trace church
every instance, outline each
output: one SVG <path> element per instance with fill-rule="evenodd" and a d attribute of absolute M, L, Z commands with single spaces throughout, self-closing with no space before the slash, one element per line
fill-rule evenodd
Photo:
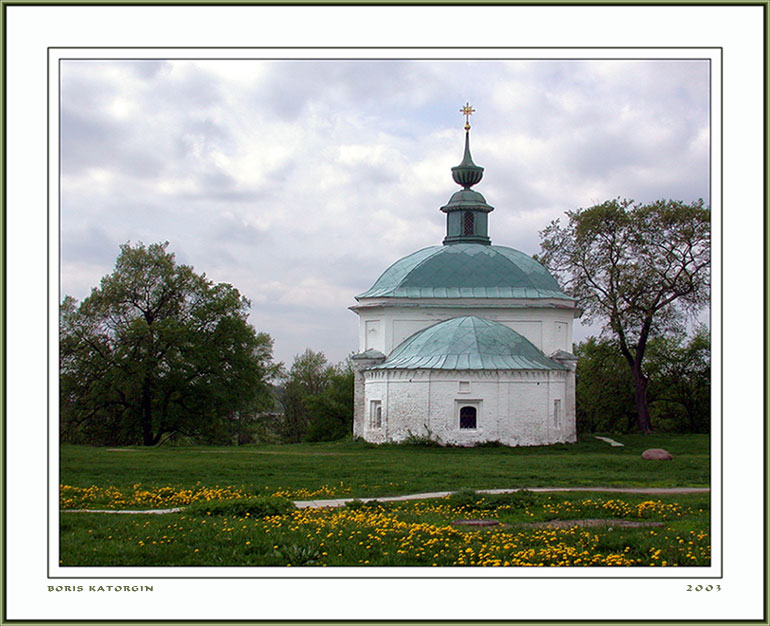
<path fill-rule="evenodd" d="M 425 247 L 391 264 L 368 290 L 356 296 L 357 304 L 349 308 L 359 315 L 359 353 L 352 357 L 355 371 L 353 435 L 373 443 L 397 442 L 416 437 L 432 439 L 444 445 L 470 446 L 493 441 L 510 446 L 542 445 L 576 441 L 575 412 L 575 356 L 571 354 L 573 322 L 581 313 L 574 299 L 564 294 L 553 276 L 532 257 L 509 247 L 492 245 L 489 235 L 489 216 L 493 209 L 473 187 L 482 180 L 484 168 L 475 164 L 471 156 L 469 115 L 475 111 L 468 104 L 460 111 L 466 116 L 464 154 L 461 163 L 451 169 L 453 181 L 461 187 L 440 210 L 446 214 L 446 235 L 441 245 Z"/>

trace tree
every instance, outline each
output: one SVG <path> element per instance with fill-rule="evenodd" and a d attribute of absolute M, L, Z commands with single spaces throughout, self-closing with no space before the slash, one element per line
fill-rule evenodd
<path fill-rule="evenodd" d="M 659 430 L 679 432 L 700 433 L 709 432 L 710 410 L 710 350 L 708 329 L 700 325 L 689 338 L 683 333 L 672 333 L 651 338 L 646 348 L 645 367 L 649 380 L 648 397 L 650 412 Z M 616 339 L 607 337 L 590 337 L 575 346 L 575 353 L 578 358 L 576 388 L 577 404 L 576 409 L 577 427 L 580 432 L 628 432 L 636 426 L 636 415 L 634 386 Z"/>
<path fill-rule="evenodd" d="M 286 441 L 293 443 L 299 442 L 303 440 L 309 428 L 311 419 L 311 413 L 307 403 L 308 399 L 321 393 L 328 386 L 330 377 L 334 370 L 322 352 L 315 352 L 308 347 L 303 354 L 295 356 L 292 366 L 288 373 L 284 374 L 282 383 L 278 391 L 279 401 L 282 406 L 284 418 L 281 427 L 281 434 Z"/>
<path fill-rule="evenodd" d="M 238 414 L 268 408 L 272 403 L 268 380 L 274 375 L 271 338 L 266 333 L 257 333 L 247 322 L 248 301 L 232 286 L 224 283 L 216 284 L 186 265 L 177 265 L 166 244 L 122 245 L 113 273 L 105 277 L 80 305 L 70 296 L 62 302 L 60 320 L 60 382 L 62 438 L 97 443 L 140 443 L 153 446 L 165 435 L 177 433 L 199 438 L 218 438 Z"/>
<path fill-rule="evenodd" d="M 328 383 L 325 389 L 320 393 L 307 399 L 306 404 L 310 417 L 310 422 L 304 438 L 307 441 L 331 441 L 341 439 L 352 433 L 354 393 L 354 372 L 352 366 L 349 362 L 333 369 L 329 374 Z"/>
<path fill-rule="evenodd" d="M 614 336 L 633 377 L 638 427 L 645 433 L 652 432 L 647 393 L 649 379 L 644 369 L 645 350 L 650 337 L 678 327 L 686 317 L 695 313 L 708 302 L 710 271 L 710 212 L 701 200 L 688 204 L 677 201 L 661 200 L 647 205 L 637 204 L 630 200 L 614 199 L 589 208 L 567 212 L 569 225 L 562 227 L 557 219 L 541 232 L 542 254 L 538 257 L 585 310 L 585 321 L 605 320 L 605 330 Z"/>
<path fill-rule="evenodd" d="M 680 333 L 655 339 L 650 343 L 648 367 L 653 410 L 670 423 L 670 428 L 679 432 L 706 433 L 710 431 L 710 380 L 711 376 L 710 359 L 710 342 L 708 329 L 701 324 L 689 338 Z"/>
<path fill-rule="evenodd" d="M 296 356 L 290 370 L 283 374 L 281 384 L 275 389 L 283 412 L 280 420 L 273 425 L 281 440 L 292 443 L 303 441 L 329 441 L 343 438 L 352 431 L 353 408 L 353 372 L 352 363 L 348 360 L 335 366 L 329 364 L 324 354 L 308 348 L 300 355 Z"/>
<path fill-rule="evenodd" d="M 591 337 L 575 346 L 575 355 L 578 359 L 576 382 L 576 423 L 579 432 L 627 432 L 635 423 L 634 387 L 624 359 L 618 348 L 616 341 L 608 338 Z"/>

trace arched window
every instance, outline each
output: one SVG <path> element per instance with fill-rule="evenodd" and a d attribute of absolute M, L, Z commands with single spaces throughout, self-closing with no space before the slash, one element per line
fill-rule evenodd
<path fill-rule="evenodd" d="M 476 429 L 477 413 L 476 407 L 470 406 L 463 406 L 460 410 L 460 429 Z"/>
<path fill-rule="evenodd" d="M 463 235 L 474 235 L 474 214 L 469 211 L 464 212 L 463 225 Z"/>

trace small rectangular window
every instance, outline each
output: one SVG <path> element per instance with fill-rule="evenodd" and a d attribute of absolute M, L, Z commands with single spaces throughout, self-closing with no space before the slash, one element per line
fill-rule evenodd
<path fill-rule="evenodd" d="M 459 381 L 459 393 L 469 393 L 470 391 L 470 382 L 468 381 Z"/>
<path fill-rule="evenodd" d="M 558 426 L 561 415 L 561 400 L 559 399 L 554 400 L 553 417 L 554 426 Z"/>
<path fill-rule="evenodd" d="M 381 401 L 377 400 L 370 401 L 370 428 L 381 428 L 382 424 L 382 410 Z"/>

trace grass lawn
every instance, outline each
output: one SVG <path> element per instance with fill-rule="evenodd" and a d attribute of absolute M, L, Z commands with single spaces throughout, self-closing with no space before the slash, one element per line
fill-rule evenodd
<path fill-rule="evenodd" d="M 638 494 L 562 493 L 542 494 L 526 492 L 483 497 L 468 490 L 552 486 L 596 486 L 702 487 L 709 485 L 709 438 L 703 435 L 611 436 L 625 445 L 618 448 L 586 435 L 577 444 L 522 448 L 482 447 L 465 449 L 391 445 L 375 446 L 353 441 L 276 446 L 150 448 L 117 449 L 61 446 L 61 509 L 146 509 L 185 506 L 183 512 L 163 515 L 61 512 L 61 565 L 66 566 L 397 566 L 706 566 L 710 561 L 709 494 L 653 496 Z M 370 497 L 461 489 L 462 493 L 446 499 L 364 505 L 359 501 L 335 510 L 293 510 L 289 500 Z M 674 461 L 646 461 L 640 458 L 643 449 L 662 447 L 673 453 Z M 456 526 L 451 522 L 466 519 L 496 519 L 495 526 Z M 558 528 L 535 526 L 550 520 L 567 520 Z"/>
<path fill-rule="evenodd" d="M 584 434 L 577 444 L 515 448 L 498 447 L 454 448 L 386 445 L 376 446 L 350 441 L 310 444 L 228 447 L 178 447 L 114 449 L 64 445 L 61 450 L 60 481 L 62 485 L 83 488 L 94 486 L 105 488 L 113 486 L 125 492 L 137 484 L 150 489 L 169 487 L 180 489 L 227 487 L 249 494 L 280 494 L 294 499 L 332 497 L 371 497 L 446 490 L 536 487 L 543 486 L 645 486 L 672 487 L 709 485 L 709 439 L 707 435 L 610 435 L 625 447 L 615 447 Z M 643 450 L 654 447 L 666 448 L 675 458 L 668 462 L 641 460 Z"/>
<path fill-rule="evenodd" d="M 61 513 L 61 565 L 66 566 L 332 566 L 518 567 L 535 566 L 664 566 L 706 566 L 710 560 L 708 494 L 651 497 L 633 494 L 539 494 L 528 492 L 490 496 L 464 493 L 443 499 L 396 503 L 363 503 L 359 501 L 339 509 L 306 509 L 261 517 L 256 507 L 254 516 L 242 509 L 228 513 L 226 507 L 193 506 L 185 512 L 166 515 L 117 515 L 78 513 Z M 501 522 L 487 527 L 452 525 L 453 521 L 470 519 Z M 604 520 L 598 527 L 574 520 Z"/>

